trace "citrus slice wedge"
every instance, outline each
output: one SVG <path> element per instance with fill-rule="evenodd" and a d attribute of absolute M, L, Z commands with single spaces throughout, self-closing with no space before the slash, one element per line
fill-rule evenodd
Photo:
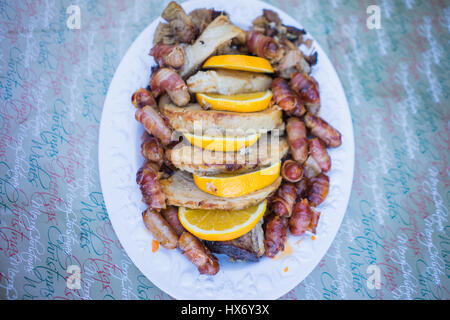
<path fill-rule="evenodd" d="M 267 200 L 263 200 L 260 204 L 241 210 L 217 210 L 191 209 L 183 207 L 179 207 L 178 215 L 181 223 L 186 230 L 201 239 L 212 241 L 223 241 L 235 239 L 249 232 L 258 222 L 263 216 L 266 210 L 267 204 Z"/>
<path fill-rule="evenodd" d="M 202 106 L 210 108 L 214 110 L 238 112 L 256 112 L 265 110 L 269 105 L 273 95 L 270 89 L 266 91 L 263 91 L 250 93 L 230 95 L 224 95 L 212 93 L 197 93 L 196 96 L 197 102 Z"/>
<path fill-rule="evenodd" d="M 266 168 L 251 172 L 242 174 L 224 173 L 213 176 L 200 176 L 193 174 L 194 182 L 199 189 L 207 193 L 222 197 L 239 197 L 254 192 L 272 184 L 280 175 L 280 168 L 281 162 L 277 162 L 271 166 Z"/>
<path fill-rule="evenodd" d="M 202 68 L 213 68 L 228 69 L 248 71 L 254 72 L 265 73 L 273 73 L 274 71 L 270 63 L 267 59 L 259 57 L 244 55 L 218 55 L 210 58 L 203 64 Z"/>
<path fill-rule="evenodd" d="M 231 136 L 232 137 L 226 135 L 222 136 L 218 136 L 196 135 L 189 133 L 183 133 L 184 137 L 193 145 L 201 148 L 214 151 L 227 152 L 235 152 L 245 147 L 248 147 L 252 145 L 257 142 L 261 135 L 260 133 L 246 136 L 239 137 Z"/>

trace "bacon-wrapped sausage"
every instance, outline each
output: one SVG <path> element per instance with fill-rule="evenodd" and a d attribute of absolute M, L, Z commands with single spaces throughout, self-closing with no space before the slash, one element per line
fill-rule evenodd
<path fill-rule="evenodd" d="M 307 197 L 307 193 L 309 188 L 309 182 L 307 178 L 305 177 L 304 176 L 301 180 L 296 183 L 295 182 L 295 186 L 297 191 L 297 201 Z"/>
<path fill-rule="evenodd" d="M 314 158 L 310 155 L 305 162 L 304 161 L 303 168 L 304 176 L 309 179 L 310 179 L 316 176 L 320 173 L 321 173 L 321 169 L 319 165 Z"/>
<path fill-rule="evenodd" d="M 177 235 L 177 236 L 181 236 L 181 235 L 185 230 L 180 221 L 178 217 L 178 211 L 177 207 L 173 206 L 169 206 L 164 210 L 163 209 L 162 214 L 165 219 L 169 224 Z"/>
<path fill-rule="evenodd" d="M 164 151 L 159 140 L 156 137 L 149 135 L 146 139 L 141 145 L 141 153 L 146 160 L 157 163 L 159 165 L 161 165 L 164 157 Z"/>
<path fill-rule="evenodd" d="M 293 160 L 285 160 L 281 168 L 281 174 L 283 178 L 287 181 L 292 182 L 296 182 L 300 180 L 302 178 L 303 174 L 303 170 L 301 165 L 297 162 Z"/>
<path fill-rule="evenodd" d="M 310 156 L 312 156 L 319 166 L 323 172 L 327 172 L 330 170 L 331 166 L 331 160 L 329 155 L 328 154 L 325 143 L 319 138 L 315 138 L 309 141 L 309 152 Z"/>
<path fill-rule="evenodd" d="M 183 47 L 179 45 L 157 44 L 150 50 L 150 55 L 154 57 L 155 61 L 157 62 L 160 67 L 171 67 L 177 69 L 184 65 L 185 59 L 185 53 Z"/>
<path fill-rule="evenodd" d="M 308 103 L 313 104 L 320 104 L 320 99 L 318 85 L 315 79 L 309 76 L 305 73 L 295 72 L 291 74 L 290 86 L 293 90 L 298 93 L 303 100 Z"/>
<path fill-rule="evenodd" d="M 312 206 L 316 207 L 322 203 L 325 199 L 328 193 L 329 187 L 329 178 L 326 174 L 322 173 L 319 174 L 319 175 L 311 179 L 311 183 L 310 188 L 309 188 L 307 197 L 311 205 Z"/>
<path fill-rule="evenodd" d="M 277 62 L 282 59 L 284 54 L 284 50 L 279 43 L 275 39 L 253 30 L 247 31 L 247 36 L 246 38 L 249 51 L 254 54 L 269 60 L 273 63 Z"/>
<path fill-rule="evenodd" d="M 271 214 L 271 215 L 267 217 L 263 227 L 265 236 L 264 243 L 266 257 L 274 258 L 280 251 L 284 250 L 287 233 L 287 217 L 281 216 L 275 214 Z"/>
<path fill-rule="evenodd" d="M 341 144 L 341 134 L 324 120 L 318 116 L 313 115 L 309 113 L 307 113 L 304 118 L 305 124 L 310 130 L 313 135 L 320 138 L 321 140 L 325 142 L 328 147 L 339 147 Z"/>
<path fill-rule="evenodd" d="M 178 240 L 178 247 L 183 251 L 182 254 L 195 265 L 196 265 L 201 275 L 202 274 L 215 275 L 219 270 L 219 266 L 217 258 L 194 236 L 185 230 Z"/>
<path fill-rule="evenodd" d="M 166 208 L 165 195 L 162 190 L 159 181 L 159 166 L 155 163 L 148 161 L 146 161 L 137 173 L 136 181 L 140 188 L 143 197 L 143 201 L 149 208 L 154 209 L 158 211 L 162 209 Z"/>
<path fill-rule="evenodd" d="M 145 88 L 141 88 L 134 92 L 131 99 L 133 104 L 136 108 L 141 108 L 145 106 L 156 106 L 156 102 L 151 92 Z"/>
<path fill-rule="evenodd" d="M 144 223 L 146 227 L 152 234 L 156 241 L 157 241 L 164 247 L 168 249 L 173 249 L 177 247 L 178 237 L 166 220 L 161 216 L 161 214 L 149 208 L 142 213 Z"/>
<path fill-rule="evenodd" d="M 289 147 L 293 159 L 302 164 L 304 163 L 308 156 L 308 140 L 306 136 L 306 131 L 305 124 L 300 120 L 296 118 L 292 117 L 287 120 L 286 129 Z"/>
<path fill-rule="evenodd" d="M 299 100 L 300 103 L 298 104 L 292 109 L 288 111 L 286 111 L 286 114 L 291 117 L 301 117 L 306 111 L 305 106 L 301 100 Z"/>
<path fill-rule="evenodd" d="M 276 193 L 271 199 L 271 208 L 273 213 L 280 216 L 287 216 L 287 217 L 291 216 L 293 206 L 296 200 L 297 191 L 295 185 L 289 182 L 284 182 L 279 188 Z"/>
<path fill-rule="evenodd" d="M 292 234 L 297 236 L 303 235 L 307 230 L 315 234 L 316 233 L 316 229 L 320 215 L 320 213 L 312 209 L 309 204 L 307 199 L 303 199 L 295 204 L 294 206 L 292 215 L 289 220 L 289 229 Z"/>
<path fill-rule="evenodd" d="M 153 74 L 150 83 L 150 87 L 155 97 L 157 97 L 165 92 L 166 92 L 174 103 L 179 106 L 184 106 L 189 102 L 190 98 L 188 88 L 185 82 L 177 72 L 172 69 L 166 68 L 161 68 Z"/>
<path fill-rule="evenodd" d="M 292 216 L 289 220 L 289 229 L 292 234 L 296 236 L 301 236 L 307 230 L 309 226 L 311 221 L 312 213 L 307 199 L 303 199 L 295 204 L 293 210 Z"/>
<path fill-rule="evenodd" d="M 316 230 L 320 216 L 320 212 L 317 211 L 312 208 L 311 207 L 312 215 L 311 222 L 308 231 L 313 232 L 311 233 L 316 234 Z"/>
<path fill-rule="evenodd" d="M 160 114 L 153 108 L 149 106 L 144 107 L 136 110 L 135 116 L 136 120 L 142 124 L 147 132 L 152 135 L 158 138 L 164 145 L 168 145 L 172 140 L 172 132 L 170 128 L 166 124 Z"/>
<path fill-rule="evenodd" d="M 275 103 L 279 106 L 285 111 L 289 111 L 290 112 L 294 111 L 299 116 L 303 115 L 306 111 L 302 103 L 301 102 L 300 98 L 294 91 L 290 89 L 288 82 L 281 78 L 276 78 L 272 81 L 271 90 L 272 90 Z"/>

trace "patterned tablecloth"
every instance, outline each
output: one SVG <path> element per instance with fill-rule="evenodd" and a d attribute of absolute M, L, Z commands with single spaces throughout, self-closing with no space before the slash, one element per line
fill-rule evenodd
<path fill-rule="evenodd" d="M 134 266 L 121 246 L 111 226 L 102 196 L 98 173 L 97 154 L 99 125 L 104 99 L 116 68 L 131 43 L 146 26 L 161 13 L 169 1 L 143 0 L 130 1 L 26 0 L 0 0 L 0 299 L 167 299 L 171 298 L 155 286 Z M 269 2 L 294 16 L 316 38 L 331 59 L 343 84 L 350 106 L 355 133 L 356 161 L 352 193 L 344 221 L 330 249 L 316 268 L 306 279 L 280 299 L 450 299 L 450 227 L 448 218 L 450 197 L 449 136 L 450 115 L 449 98 L 450 1 L 444 0 L 331 0 L 282 0 Z M 71 289 L 66 282 L 70 265 L 80 266 L 81 289 Z"/>

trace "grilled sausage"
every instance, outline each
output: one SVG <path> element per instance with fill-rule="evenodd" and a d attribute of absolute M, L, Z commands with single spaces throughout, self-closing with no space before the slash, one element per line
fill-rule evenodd
<path fill-rule="evenodd" d="M 329 155 L 328 154 L 325 143 L 319 138 L 315 138 L 311 140 L 309 140 L 309 145 L 308 143 L 309 149 L 309 154 L 312 156 L 323 172 L 327 172 L 330 170 L 331 166 L 331 160 Z"/>
<path fill-rule="evenodd" d="M 172 69 L 168 68 L 161 68 L 155 73 L 153 75 L 150 81 L 150 86 L 155 97 L 157 97 L 165 92 L 166 92 L 174 103 L 178 106 L 183 106 L 187 104 L 190 99 L 190 95 L 186 84 L 179 74 Z"/>
<path fill-rule="evenodd" d="M 150 50 L 150 55 L 154 57 L 155 61 L 157 62 L 160 67 L 171 67 L 177 69 L 184 65 L 185 59 L 185 53 L 183 47 L 179 45 L 157 44 Z"/>
<path fill-rule="evenodd" d="M 268 257 L 272 258 L 276 256 L 280 251 L 284 250 L 287 233 L 287 217 L 281 216 L 275 214 L 271 214 L 266 220 L 264 224 L 265 237 L 264 242 L 265 249 L 265 253 Z"/>
<path fill-rule="evenodd" d="M 337 147 L 341 145 L 341 134 L 324 120 L 318 116 L 315 116 L 309 113 L 307 113 L 304 118 L 305 124 L 310 130 L 313 135 L 320 138 L 321 140 L 325 142 L 328 147 Z"/>
<path fill-rule="evenodd" d="M 182 254 L 195 265 L 197 266 L 198 270 L 201 274 L 215 275 L 219 270 L 219 266 L 217 258 L 194 236 L 185 230 L 178 240 L 178 247 L 182 250 Z"/>
<path fill-rule="evenodd" d="M 302 167 L 298 162 L 291 160 L 287 160 L 285 161 L 284 161 L 282 166 L 281 169 L 281 174 L 283 178 L 284 179 L 289 182 L 296 182 L 300 181 L 303 175 L 303 171 Z"/>
<path fill-rule="evenodd" d="M 318 85 L 316 81 L 313 77 L 308 76 L 308 74 L 299 72 L 295 72 L 291 74 L 291 79 L 289 84 L 292 89 L 299 94 L 302 99 L 307 103 L 312 104 L 320 104 L 320 99 Z"/>
<path fill-rule="evenodd" d="M 139 170 L 138 169 L 136 180 L 137 183 L 140 187 L 144 203 L 150 208 L 158 211 L 162 209 L 166 208 L 165 195 L 162 190 L 159 181 L 159 166 L 155 163 L 148 161 L 147 160 Z"/>
<path fill-rule="evenodd" d="M 148 105 L 149 106 L 156 106 L 156 102 L 151 92 L 145 88 L 141 88 L 134 92 L 131 99 L 133 104 L 136 108 L 141 108 Z"/>
<path fill-rule="evenodd" d="M 149 134 L 154 136 L 158 138 L 164 145 L 168 145 L 172 140 L 172 130 L 168 127 L 159 113 L 153 107 L 149 106 L 144 106 L 144 107 L 136 110 L 135 119 L 143 125 L 145 129 Z"/>
<path fill-rule="evenodd" d="M 169 224 L 178 236 L 182 236 L 181 235 L 185 230 L 180 221 L 178 217 L 178 211 L 177 207 L 173 206 L 168 206 L 164 211 L 163 209 L 162 214 L 165 219 Z"/>
<path fill-rule="evenodd" d="M 159 165 L 161 165 L 164 157 L 164 151 L 159 140 L 156 137 L 152 136 L 148 136 L 144 142 L 142 142 L 141 147 L 141 153 L 146 160 L 157 163 Z"/>
<path fill-rule="evenodd" d="M 164 247 L 168 249 L 173 249 L 177 247 L 178 237 L 165 219 L 161 215 L 161 214 L 149 208 L 142 213 L 145 226 L 151 233 L 155 239 L 157 241 Z"/>
<path fill-rule="evenodd" d="M 307 178 L 305 177 L 304 176 L 301 180 L 296 183 L 295 182 L 295 186 L 297 191 L 297 201 L 307 197 L 307 193 L 309 188 L 309 182 Z"/>
<path fill-rule="evenodd" d="M 294 91 L 290 89 L 288 82 L 281 78 L 275 78 L 272 82 L 271 89 L 273 93 L 273 97 L 276 104 L 281 107 L 285 111 L 294 111 L 295 109 L 296 116 L 302 116 L 306 111 L 299 97 Z"/>
<path fill-rule="evenodd" d="M 284 50 L 278 42 L 273 38 L 253 30 L 247 31 L 247 45 L 250 52 L 263 58 L 265 58 L 271 61 L 271 63 L 278 62 L 283 58 L 284 54 Z"/>
<path fill-rule="evenodd" d="M 317 227 L 320 215 L 320 212 L 315 211 L 310 205 L 307 199 L 303 199 L 295 204 L 292 215 L 289 220 L 289 229 L 292 234 L 296 236 L 302 235 L 307 231 L 311 232 L 316 234 L 316 227 Z"/>
<path fill-rule="evenodd" d="M 297 191 L 294 184 L 289 182 L 284 182 L 279 188 L 276 193 L 271 199 L 271 204 L 272 212 L 276 214 L 276 215 L 285 216 L 289 217 L 291 215 L 293 206 L 295 202 L 297 194 Z"/>
<path fill-rule="evenodd" d="M 329 189 L 329 178 L 326 174 L 322 173 L 320 173 L 320 174 L 310 180 L 311 182 L 310 188 L 309 188 L 307 197 L 311 205 L 312 206 L 316 207 L 322 203 L 325 199 L 328 193 Z"/>
<path fill-rule="evenodd" d="M 294 160 L 295 160 L 301 164 L 305 162 L 308 156 L 308 140 L 306 135 L 306 131 L 305 124 L 300 120 L 296 118 L 292 117 L 288 119 L 286 127 L 288 142 L 291 154 Z"/>

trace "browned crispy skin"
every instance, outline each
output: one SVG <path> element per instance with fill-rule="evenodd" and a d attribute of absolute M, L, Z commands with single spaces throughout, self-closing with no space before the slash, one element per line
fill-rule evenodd
<path fill-rule="evenodd" d="M 303 170 L 301 165 L 297 162 L 289 159 L 289 160 L 284 161 L 282 166 L 281 169 L 281 174 L 283 178 L 284 179 L 289 182 L 293 182 L 294 183 L 299 181 L 303 176 Z"/>
<path fill-rule="evenodd" d="M 180 42 L 176 38 L 174 32 L 172 28 L 168 23 L 160 22 L 157 27 L 155 31 L 153 42 L 153 44 L 168 44 L 172 45 L 177 43 Z"/>
<path fill-rule="evenodd" d="M 185 82 L 177 72 L 172 69 L 168 68 L 160 68 L 156 73 L 152 75 L 150 82 L 150 86 L 155 97 L 157 97 L 166 92 L 174 103 L 178 106 L 184 106 L 189 102 L 190 98 L 188 88 Z"/>
<path fill-rule="evenodd" d="M 272 63 L 278 62 L 282 58 L 284 54 L 284 50 L 280 44 L 275 39 L 253 30 L 247 31 L 247 45 L 250 52 L 263 58 L 267 59 Z"/>
<path fill-rule="evenodd" d="M 219 266 L 217 258 L 194 236 L 185 230 L 178 240 L 178 246 L 183 252 L 182 254 L 195 265 L 197 266 L 198 270 L 201 274 L 215 275 L 219 270 Z"/>
<path fill-rule="evenodd" d="M 144 106 L 144 107 L 136 110 L 135 117 L 137 121 L 141 123 L 149 134 L 154 136 L 158 138 L 164 145 L 168 145 L 172 140 L 172 130 L 168 127 L 159 113 L 153 107 L 149 106 Z"/>
<path fill-rule="evenodd" d="M 142 214 L 145 226 L 152 234 L 156 241 L 157 241 L 164 247 L 168 249 L 173 249 L 177 247 L 178 237 L 165 219 L 161 215 L 161 214 L 151 209 L 146 209 Z"/>
<path fill-rule="evenodd" d="M 136 108 L 141 108 L 145 106 L 156 106 L 156 102 L 151 92 L 145 88 L 141 88 L 134 92 L 131 99 L 133 104 Z"/>
<path fill-rule="evenodd" d="M 297 192 L 296 188 L 294 184 L 289 182 L 284 182 L 277 191 L 275 195 L 271 199 L 271 208 L 273 213 L 280 216 L 285 216 L 289 217 L 292 213 L 292 209 L 296 200 Z"/>
<path fill-rule="evenodd" d="M 162 215 L 172 228 L 173 230 L 177 235 L 177 236 L 181 236 L 181 235 L 185 230 L 180 221 L 178 217 L 178 208 L 174 206 L 169 206 L 164 210 L 162 211 Z"/>
<path fill-rule="evenodd" d="M 216 11 L 213 9 L 200 8 L 192 11 L 189 14 L 189 16 L 195 25 L 197 29 L 199 34 L 201 34 L 204 30 L 214 19 L 220 15 L 225 13 L 220 11 Z"/>
<path fill-rule="evenodd" d="M 311 184 L 308 193 L 308 199 L 311 205 L 311 206 L 316 207 L 322 203 L 325 199 L 328 193 L 329 189 L 329 178 L 326 174 L 322 173 L 320 173 L 320 174 L 310 180 Z"/>
<path fill-rule="evenodd" d="M 300 120 L 294 117 L 288 119 L 286 127 L 287 136 L 292 158 L 301 164 L 305 162 L 308 156 L 308 140 L 306 135 L 306 131 L 305 124 Z"/>
<path fill-rule="evenodd" d="M 195 25 L 192 21 L 190 17 L 188 16 L 180 5 L 173 1 L 168 4 L 168 5 L 162 13 L 161 15 L 169 24 L 172 29 L 175 36 L 180 42 L 189 43 L 194 40 L 198 33 L 198 31 Z"/>
<path fill-rule="evenodd" d="M 150 55 L 154 57 L 155 61 L 157 62 L 160 67 L 171 67 L 177 69 L 184 65 L 185 60 L 184 59 L 184 50 L 182 46 L 178 45 L 157 44 L 150 50 Z"/>
<path fill-rule="evenodd" d="M 341 144 L 341 134 L 324 120 L 318 116 L 313 115 L 309 113 L 307 113 L 304 118 L 305 124 L 310 130 L 313 135 L 320 138 L 321 140 L 325 142 L 328 147 L 339 147 Z"/>
<path fill-rule="evenodd" d="M 319 89 L 316 80 L 305 73 L 295 72 L 291 74 L 290 86 L 293 90 L 298 93 L 303 100 L 308 103 L 315 104 L 320 103 Z"/>
<path fill-rule="evenodd" d="M 274 68 L 277 75 L 281 77 L 289 80 L 292 74 L 296 72 L 300 72 L 308 74 L 311 72 L 311 68 L 309 64 L 306 60 L 303 54 L 299 49 L 298 46 L 289 41 L 285 40 L 280 42 L 283 46 L 286 52 L 284 56 L 278 64 Z"/>
<path fill-rule="evenodd" d="M 271 214 L 266 220 L 264 224 L 265 236 L 264 244 L 265 248 L 265 253 L 268 257 L 273 258 L 277 255 L 278 252 L 284 250 L 287 233 L 287 217 L 281 216 L 275 214 Z"/>
<path fill-rule="evenodd" d="M 311 219 L 312 221 L 313 213 L 307 199 L 303 199 L 295 204 L 294 206 L 292 215 L 289 220 L 289 229 L 292 234 L 296 236 L 304 235 L 305 231 L 310 230 Z"/>
<path fill-rule="evenodd" d="M 262 15 L 256 18 L 253 22 L 253 29 L 263 33 L 268 36 L 274 37 L 281 41 L 288 40 L 297 46 L 303 42 L 302 35 L 305 34 L 305 31 L 291 26 L 284 25 L 276 12 L 270 10 L 264 9 Z"/>
<path fill-rule="evenodd" d="M 265 9 L 263 9 L 263 15 L 269 22 L 273 22 L 277 24 L 279 24 L 282 22 L 277 13 L 271 10 Z"/>
<path fill-rule="evenodd" d="M 145 159 L 158 164 L 159 165 L 161 165 L 164 157 L 164 151 L 159 140 L 156 137 L 149 135 L 146 139 L 141 145 L 141 153 Z"/>
<path fill-rule="evenodd" d="M 291 111 L 295 110 L 298 115 L 299 116 L 303 115 L 306 111 L 302 103 L 301 102 L 300 98 L 294 91 L 290 89 L 288 82 L 283 79 L 279 78 L 275 78 L 272 83 L 271 89 L 272 89 L 274 101 L 278 105 L 285 111 Z"/>
<path fill-rule="evenodd" d="M 328 154 L 325 143 L 319 138 L 315 138 L 311 140 L 309 140 L 309 153 L 315 160 L 323 172 L 327 172 L 330 170 L 331 166 L 331 160 L 329 155 Z"/>
<path fill-rule="evenodd" d="M 148 161 L 146 161 L 137 173 L 136 181 L 140 188 L 143 197 L 143 201 L 149 208 L 154 209 L 158 211 L 162 209 L 166 208 L 165 195 L 162 190 L 159 181 L 159 166 L 155 163 Z"/>

